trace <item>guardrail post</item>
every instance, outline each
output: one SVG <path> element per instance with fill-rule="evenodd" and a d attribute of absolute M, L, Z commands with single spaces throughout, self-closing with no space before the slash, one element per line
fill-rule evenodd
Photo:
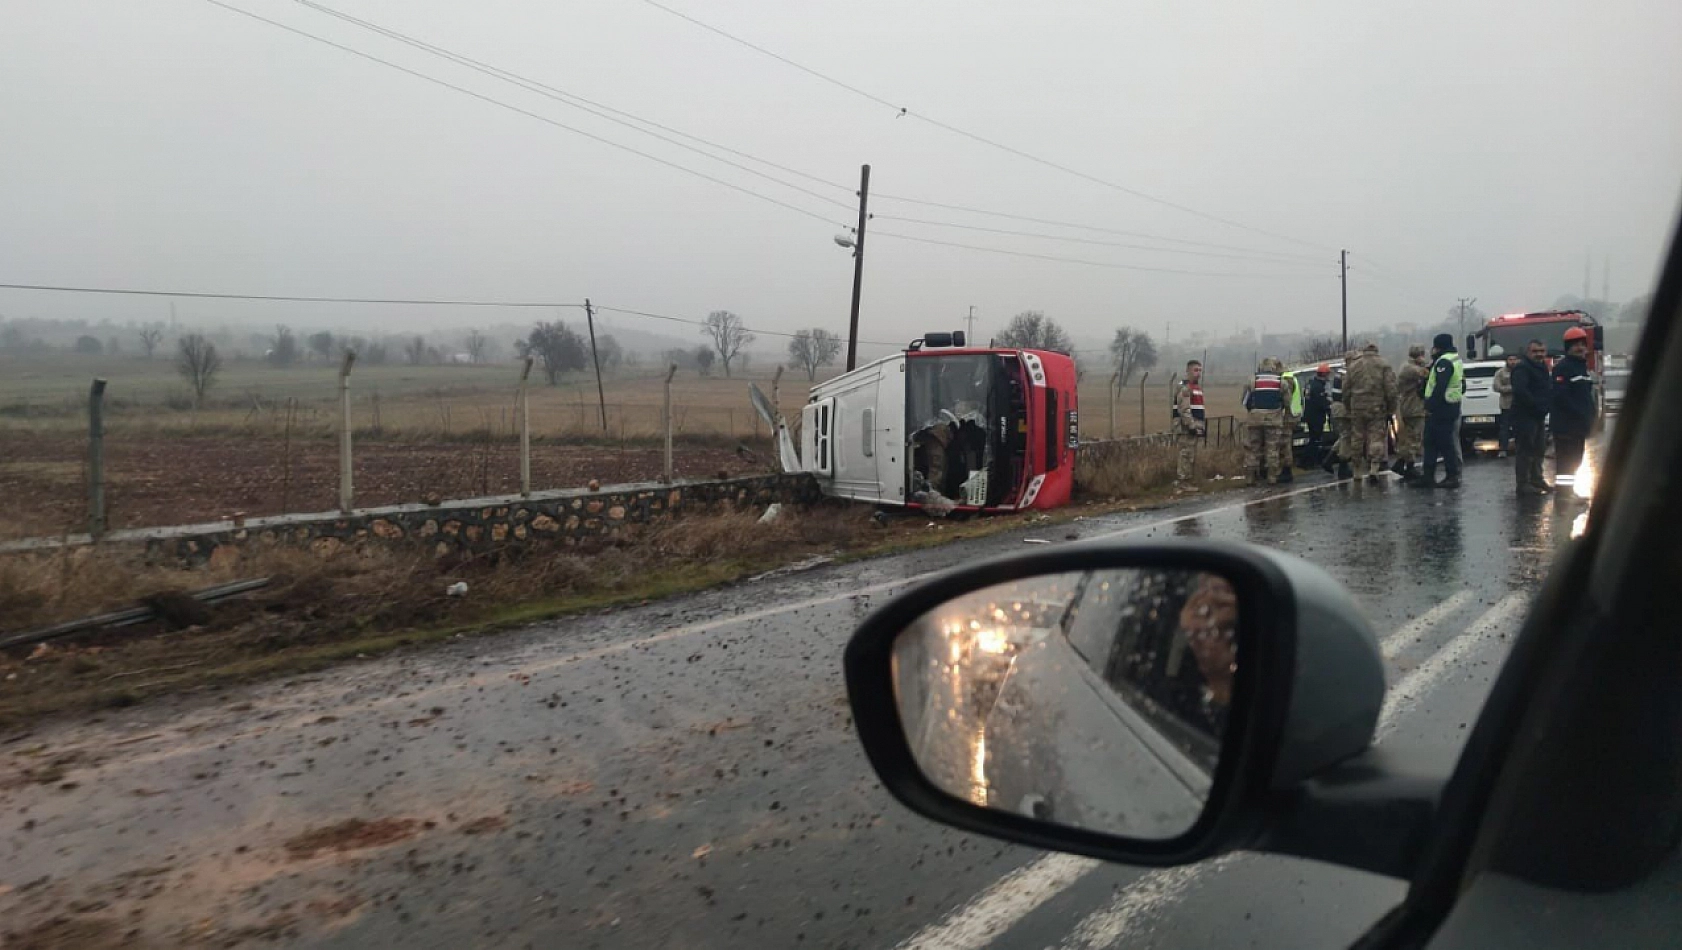
<path fill-rule="evenodd" d="M 90 388 L 88 411 L 89 429 L 88 482 L 88 530 L 91 537 L 97 540 L 107 531 L 107 525 L 104 486 L 103 398 L 107 383 L 106 379 L 94 378 Z"/>

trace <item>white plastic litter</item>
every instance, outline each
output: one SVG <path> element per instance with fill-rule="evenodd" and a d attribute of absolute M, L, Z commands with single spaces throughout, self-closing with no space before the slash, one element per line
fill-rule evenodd
<path fill-rule="evenodd" d="M 459 581 L 446 588 L 445 594 L 449 597 L 456 598 L 465 597 L 469 588 L 467 583 Z"/>

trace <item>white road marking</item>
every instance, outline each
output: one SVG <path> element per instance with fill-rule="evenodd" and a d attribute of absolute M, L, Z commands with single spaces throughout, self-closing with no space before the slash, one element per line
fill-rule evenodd
<path fill-rule="evenodd" d="M 999 879 L 966 904 L 899 944 L 897 950 L 964 950 L 984 946 L 1020 919 L 1069 886 L 1100 863 L 1094 859 L 1062 854 L 1051 854 L 1036 859 Z"/>
<path fill-rule="evenodd" d="M 1085 917 L 1059 945 L 1059 950 L 1098 950 L 1126 943 L 1143 935 L 1143 928 L 1155 922 L 1160 911 L 1176 902 L 1201 876 L 1222 871 L 1239 858 L 1235 855 L 1226 855 L 1197 864 L 1154 870 L 1138 878 L 1102 909 Z"/>
<path fill-rule="evenodd" d="M 1392 660 L 1401 653 L 1417 644 L 1422 638 L 1433 630 L 1449 615 L 1457 610 L 1473 597 L 1472 590 L 1462 590 L 1401 627 L 1383 640 L 1382 651 L 1385 660 Z"/>
<path fill-rule="evenodd" d="M 1180 897 L 1202 876 L 1225 868 L 1236 857 L 1230 856 L 1182 867 L 1153 870 L 1136 879 L 1107 905 L 1083 918 L 1061 945 L 1061 950 L 1095 950 L 1138 935 L 1138 927 L 1154 918 L 1160 910 Z M 1498 602 L 1462 633 L 1389 690 L 1375 732 L 1375 743 L 1393 728 L 1398 719 L 1417 705 L 1418 698 L 1528 603 L 1528 593 L 1514 593 Z M 1009 895 L 993 897 L 1007 878 L 995 883 L 975 899 L 899 946 L 898 950 L 977 950 L 1053 895 L 1036 893 L 1037 899 L 1021 908 L 1015 919 L 1005 919 L 1000 910 Z M 1382 638 L 1381 649 L 1388 659 L 1429 631 L 1423 621 L 1439 622 L 1469 601 L 1470 592 L 1459 593 Z M 1014 872 L 1037 881 L 1053 875 L 1036 870 L 1038 865 L 1055 859 L 1072 860 L 1067 855 L 1049 855 Z M 1073 858 L 1085 867 L 1062 886 L 1066 887 L 1102 862 L 1091 859 Z M 985 930 L 963 925 L 970 918 L 988 921 Z M 1057 870 L 1065 874 L 1072 865 L 1061 863 Z"/>
<path fill-rule="evenodd" d="M 1482 615 L 1463 633 L 1442 647 L 1427 660 L 1400 680 L 1388 691 L 1375 732 L 1374 743 L 1382 741 L 1395 727 L 1402 715 L 1416 707 L 1422 697 L 1433 689 L 1443 677 L 1457 669 L 1468 656 L 1500 632 L 1511 629 L 1514 619 L 1529 605 L 1530 595 L 1524 592 L 1515 592 L 1502 599 Z"/>

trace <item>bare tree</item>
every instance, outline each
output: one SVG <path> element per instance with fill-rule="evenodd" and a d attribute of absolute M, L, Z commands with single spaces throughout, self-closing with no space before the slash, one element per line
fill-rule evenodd
<path fill-rule="evenodd" d="M 724 368 L 727 377 L 731 375 L 732 364 L 743 347 L 755 340 L 755 336 L 745 328 L 739 316 L 731 312 L 722 310 L 710 313 L 702 326 L 702 332 L 710 337 L 712 346 Z"/>
<path fill-rule="evenodd" d="M 202 406 L 206 394 L 215 384 L 222 367 L 221 359 L 214 345 L 203 334 L 193 333 L 179 339 L 176 360 L 176 370 L 188 383 L 194 393 L 195 407 Z"/>
<path fill-rule="evenodd" d="M 468 335 L 464 341 L 464 347 L 471 363 L 477 364 L 483 361 L 487 353 L 489 341 L 487 337 L 475 328 Z"/>
<path fill-rule="evenodd" d="M 1157 364 L 1158 356 L 1154 342 L 1147 332 L 1130 327 L 1118 328 L 1109 348 L 1117 373 L 1117 385 L 1126 386 L 1137 371 L 1150 369 Z"/>
<path fill-rule="evenodd" d="M 1318 363 L 1342 358 L 1344 354 L 1343 350 L 1338 339 L 1330 336 L 1310 338 L 1302 347 L 1299 353 L 1300 360 L 1304 363 Z"/>
<path fill-rule="evenodd" d="M 789 343 L 790 367 L 806 370 L 809 380 L 815 380 L 818 368 L 834 364 L 841 349 L 842 341 L 838 336 L 823 328 L 798 331 Z"/>
<path fill-rule="evenodd" d="M 157 347 L 161 341 L 163 334 L 162 328 L 154 325 L 143 327 L 139 332 L 139 339 L 145 358 L 149 360 L 153 358 Z"/>
<path fill-rule="evenodd" d="M 996 344 L 1005 347 L 1045 350 L 1072 354 L 1074 348 L 1071 339 L 1059 324 L 1040 311 L 1024 311 L 1013 317 L 1002 332 L 996 338 Z"/>
<path fill-rule="evenodd" d="M 704 377 L 710 376 L 716 359 L 716 355 L 713 349 L 704 346 L 696 349 L 692 355 L 693 364 L 698 368 L 699 374 Z"/>
<path fill-rule="evenodd" d="M 424 337 L 416 336 L 404 344 L 404 355 L 409 365 L 414 366 L 420 365 L 425 361 L 427 348 Z"/>

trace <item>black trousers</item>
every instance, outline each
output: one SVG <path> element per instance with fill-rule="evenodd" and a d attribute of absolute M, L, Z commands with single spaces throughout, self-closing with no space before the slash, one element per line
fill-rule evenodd
<path fill-rule="evenodd" d="M 1556 482 L 1562 477 L 1574 479 L 1585 452 L 1586 435 L 1568 435 L 1554 432 L 1555 463 L 1555 472 Z"/>
<path fill-rule="evenodd" d="M 1513 414 L 1512 428 L 1516 449 L 1514 460 L 1516 488 L 1544 488 L 1548 485 L 1543 474 L 1543 462 L 1545 451 L 1545 432 L 1543 419 Z"/>
<path fill-rule="evenodd" d="M 1458 479 L 1461 474 L 1461 461 L 1459 441 L 1460 418 L 1456 417 L 1427 416 L 1424 427 L 1422 473 L 1427 482 L 1433 481 L 1438 457 L 1442 459 L 1449 479 Z"/>

